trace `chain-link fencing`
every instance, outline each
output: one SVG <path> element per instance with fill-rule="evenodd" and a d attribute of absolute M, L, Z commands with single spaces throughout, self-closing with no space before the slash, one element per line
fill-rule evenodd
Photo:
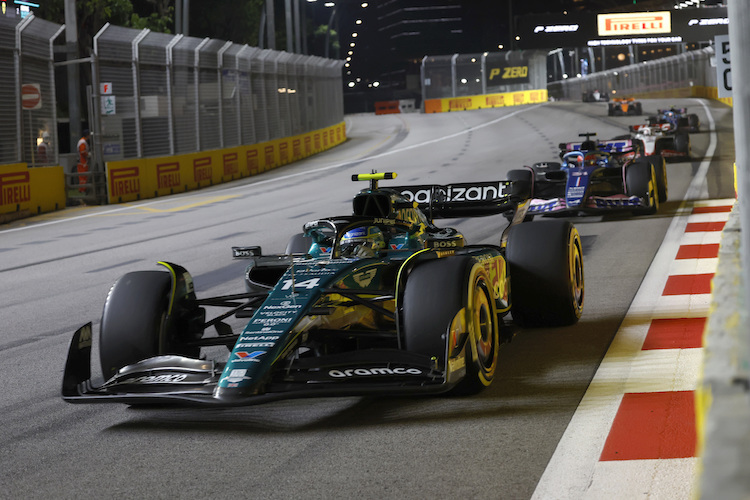
<path fill-rule="evenodd" d="M 169 156 L 255 144 L 323 129 L 343 121 L 342 61 L 256 48 L 221 40 L 172 35 L 105 24 L 95 37 L 92 57 L 72 62 L 91 64 L 91 84 L 88 89 L 88 127 L 92 131 L 89 171 L 78 174 L 66 164 L 69 192 L 77 195 L 84 187 L 89 195 L 105 193 L 104 165 L 110 161 Z M 55 53 L 64 47 L 63 26 L 30 16 L 24 18 L 0 15 L 0 63 L 5 70 L 0 75 L 0 164 L 26 163 L 31 167 L 69 163 L 75 154 L 61 156 L 59 146 L 55 66 L 71 62 L 55 62 Z"/>
<path fill-rule="evenodd" d="M 135 158 L 181 154 L 257 143 L 303 133 L 333 125 L 343 120 L 343 88 L 341 84 L 341 62 L 321 58 L 260 49 L 221 40 L 169 35 L 109 25 L 105 25 L 95 37 L 92 103 L 94 110 L 95 152 L 103 162 Z"/>
<path fill-rule="evenodd" d="M 693 89 L 717 87 L 716 67 L 711 63 L 714 56 L 713 46 L 664 58 L 595 73 L 584 77 L 568 79 L 548 84 L 548 91 L 550 98 L 580 100 L 583 94 L 598 91 L 611 97 L 623 96 L 660 97 L 659 92 L 667 92 L 673 96 L 675 90 L 681 89 L 688 95 L 698 95 Z"/>
<path fill-rule="evenodd" d="M 33 165 L 54 165 L 58 163 L 57 112 L 53 60 L 53 45 L 63 28 L 59 25 L 29 16 L 23 20 L 19 17 L 0 16 L 0 67 L 5 68 L 0 74 L 0 126 L 3 131 L 0 135 L 0 164 L 23 162 Z"/>

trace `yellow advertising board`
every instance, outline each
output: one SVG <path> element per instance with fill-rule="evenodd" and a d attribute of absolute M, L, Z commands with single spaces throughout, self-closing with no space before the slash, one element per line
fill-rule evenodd
<path fill-rule="evenodd" d="M 546 89 L 541 89 L 537 90 L 533 90 L 503 93 L 468 96 L 425 100 L 425 113 L 446 112 L 473 110 L 498 107 L 511 106 L 544 102 L 548 101 L 548 94 Z"/>
<path fill-rule="evenodd" d="M 107 162 L 108 203 L 119 203 L 167 195 L 205 187 L 257 174 L 298 160 L 346 141 L 345 126 L 343 122 L 333 126 L 307 133 L 252 145 L 173 156 Z"/>
<path fill-rule="evenodd" d="M 15 164 L 0 165 L 0 216 L 8 214 L 21 213 L 30 215 L 57 210 L 64 208 L 66 202 L 65 183 L 63 170 L 61 166 L 28 168 L 26 163 L 19 163 Z"/>

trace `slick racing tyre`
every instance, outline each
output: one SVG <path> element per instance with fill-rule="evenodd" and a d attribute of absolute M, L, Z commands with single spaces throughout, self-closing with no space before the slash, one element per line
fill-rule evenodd
<path fill-rule="evenodd" d="M 688 124 L 689 127 L 691 132 L 698 132 L 700 128 L 700 122 L 699 117 L 695 114 L 688 114 L 687 118 Z"/>
<path fill-rule="evenodd" d="M 674 136 L 674 148 L 676 151 L 685 155 L 689 158 L 691 154 L 691 144 L 689 134 L 684 133 L 680 133 Z"/>
<path fill-rule="evenodd" d="M 99 344 L 102 373 L 106 380 L 113 376 L 120 368 L 159 354 L 165 331 L 171 280 L 169 273 L 158 271 L 139 271 L 125 274 L 115 282 L 108 295 L 104 306 L 101 324 Z"/>
<path fill-rule="evenodd" d="M 584 277 L 581 240 L 578 231 L 571 222 L 562 220 L 549 221 L 520 224 L 510 228 L 506 252 L 511 282 L 511 313 L 514 321 L 524 326 L 564 326 L 576 323 L 580 317 L 583 309 L 584 295 Z"/>
<path fill-rule="evenodd" d="M 466 375 L 452 391 L 456 394 L 473 394 L 490 385 L 494 378 L 498 361 L 499 339 L 498 316 L 490 282 L 484 267 L 467 257 L 451 257 L 424 262 L 413 269 L 408 278 L 403 299 L 403 321 L 402 328 L 405 348 L 409 351 L 436 357 L 439 367 L 446 367 L 446 350 L 462 339 L 452 338 L 451 329 L 460 311 L 465 310 L 468 335 L 466 350 Z M 462 334 L 462 327 L 455 333 Z"/>
<path fill-rule="evenodd" d="M 668 184 L 666 164 L 665 160 L 662 156 L 656 155 L 648 157 L 649 163 L 653 166 L 655 174 L 659 201 L 661 203 L 668 201 Z"/>
<path fill-rule="evenodd" d="M 641 161 L 632 164 L 626 167 L 625 178 L 627 194 L 638 196 L 647 200 L 648 206 L 634 211 L 638 215 L 643 214 L 650 215 L 656 213 L 659 207 L 659 200 L 656 177 L 654 169 L 651 163 Z"/>

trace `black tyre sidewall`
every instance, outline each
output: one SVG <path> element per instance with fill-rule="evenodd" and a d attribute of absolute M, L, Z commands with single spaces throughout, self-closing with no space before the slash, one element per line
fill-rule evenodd
<path fill-rule="evenodd" d="M 109 293 L 104 306 L 102 317 L 99 340 L 100 361 L 103 375 L 106 381 L 122 367 L 159 354 L 164 318 L 168 308 L 168 298 L 171 285 L 171 279 L 168 273 L 157 271 L 140 271 L 126 274 L 116 281 Z"/>
<path fill-rule="evenodd" d="M 674 136 L 674 146 L 675 150 L 681 153 L 688 155 L 690 154 L 690 142 L 689 135 L 681 133 Z"/>
<path fill-rule="evenodd" d="M 655 180 L 655 176 L 654 169 L 651 163 L 639 161 L 626 167 L 625 177 L 627 192 L 629 194 L 649 198 L 650 188 L 649 183 Z M 654 184 L 655 203 L 650 206 L 636 211 L 637 213 L 650 214 L 656 213 L 658 209 L 658 190 Z"/>
<path fill-rule="evenodd" d="M 409 351 L 437 357 L 442 367 L 444 363 L 447 343 L 447 333 L 452 321 L 467 300 L 467 286 L 468 274 L 472 264 L 471 259 L 467 257 L 454 257 L 423 262 L 414 268 L 410 273 L 405 287 L 403 299 L 403 319 L 401 327 L 404 339 L 404 347 Z"/>
<path fill-rule="evenodd" d="M 570 274 L 571 246 L 572 231 L 577 231 L 569 221 L 556 220 L 516 225 L 509 231 L 506 252 L 511 282 L 511 313 L 515 321 L 522 325 L 537 326 L 563 326 L 575 323 L 580 316 L 580 308 L 576 308 L 571 282 L 573 278 Z"/>
<path fill-rule="evenodd" d="M 484 272 L 469 256 L 458 256 L 424 262 L 413 269 L 409 275 L 403 298 L 403 318 L 401 329 L 404 339 L 404 346 L 407 351 L 437 357 L 439 366 L 446 366 L 445 360 L 450 326 L 457 313 L 468 304 L 469 296 L 469 287 L 474 287 L 472 270 L 478 266 L 480 274 Z M 466 375 L 453 389 L 452 393 L 458 395 L 475 394 L 491 383 L 497 364 L 497 351 L 499 347 L 497 312 L 492 305 L 494 363 L 489 381 L 482 383 L 479 366 L 473 356 L 473 346 L 467 344 Z M 474 341 L 470 330 L 469 344 Z M 495 301 L 488 290 L 490 302 Z"/>

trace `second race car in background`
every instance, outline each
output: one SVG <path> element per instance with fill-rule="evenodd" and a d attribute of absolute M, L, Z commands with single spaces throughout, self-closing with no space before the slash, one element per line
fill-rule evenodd
<path fill-rule="evenodd" d="M 691 133 L 700 132 L 700 120 L 697 114 L 692 113 L 688 113 L 687 108 L 680 108 L 672 107 L 668 109 L 661 109 L 657 110 L 657 115 L 648 117 L 647 121 L 648 125 L 668 125 L 662 128 L 668 133 L 689 132 Z"/>
<path fill-rule="evenodd" d="M 638 125 L 630 126 L 630 130 L 634 141 L 638 141 L 642 146 L 642 153 L 647 156 L 658 155 L 668 159 L 690 159 L 692 151 L 689 133 L 681 131 L 673 132 L 670 124 L 658 124 L 656 125 Z"/>
<path fill-rule="evenodd" d="M 608 116 L 618 116 L 633 115 L 638 116 L 642 115 L 642 106 L 641 102 L 637 101 L 633 98 L 615 98 L 608 105 Z"/>
<path fill-rule="evenodd" d="M 655 213 L 661 203 L 668 199 L 668 188 L 665 164 L 661 156 L 646 157 L 640 154 L 638 144 L 629 140 L 617 140 L 598 142 L 591 140 L 595 133 L 579 134 L 586 139 L 581 142 L 560 144 L 562 162 L 541 162 L 521 170 L 511 170 L 508 178 L 515 179 L 532 178 L 532 200 L 526 215 L 527 219 L 536 215 L 553 216 L 563 216 L 627 211 L 638 215 Z"/>
<path fill-rule="evenodd" d="M 609 101 L 609 96 L 606 92 L 602 92 L 597 89 L 593 90 L 589 90 L 582 93 L 582 102 L 605 102 Z"/>

